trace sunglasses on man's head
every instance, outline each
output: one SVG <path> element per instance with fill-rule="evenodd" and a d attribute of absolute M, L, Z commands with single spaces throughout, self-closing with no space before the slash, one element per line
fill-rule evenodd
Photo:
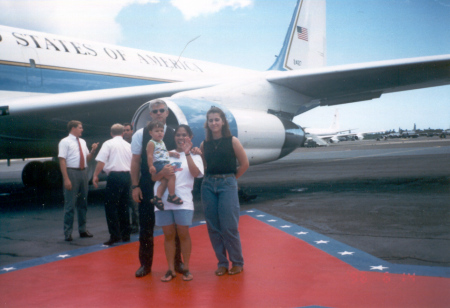
<path fill-rule="evenodd" d="M 156 109 L 152 110 L 152 113 L 157 114 L 158 112 L 163 113 L 167 110 L 165 109 Z"/>

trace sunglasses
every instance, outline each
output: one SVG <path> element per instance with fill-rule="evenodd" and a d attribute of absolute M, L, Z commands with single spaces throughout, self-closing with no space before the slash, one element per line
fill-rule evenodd
<path fill-rule="evenodd" d="M 152 110 L 152 113 L 157 114 L 159 111 L 159 113 L 163 113 L 167 110 L 163 108 L 164 109 L 156 109 Z"/>

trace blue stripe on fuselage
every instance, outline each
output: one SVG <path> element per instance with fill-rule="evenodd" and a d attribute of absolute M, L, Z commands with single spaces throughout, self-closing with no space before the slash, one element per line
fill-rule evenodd
<path fill-rule="evenodd" d="M 5 91 L 33 92 L 38 93 L 53 93 L 51 94 L 70 92 L 95 90 L 147 85 L 165 83 L 165 81 L 158 81 L 145 79 L 131 78 L 79 72 L 75 72 L 64 70 L 48 69 L 34 68 L 11 65 L 0 65 L 0 90 Z"/>

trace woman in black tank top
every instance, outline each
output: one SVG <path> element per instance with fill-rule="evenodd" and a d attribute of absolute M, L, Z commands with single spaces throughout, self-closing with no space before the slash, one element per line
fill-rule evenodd
<path fill-rule="evenodd" d="M 223 111 L 216 107 L 212 107 L 207 113 L 207 119 L 205 124 L 206 138 L 201 146 L 202 156 L 205 168 L 205 176 L 202 183 L 201 194 L 209 236 L 218 261 L 218 268 L 215 273 L 218 277 L 227 273 L 231 275 L 242 272 L 244 263 L 238 226 L 240 211 L 237 183 L 236 179 L 243 175 L 250 165 L 243 147 L 237 138 L 231 135 L 228 122 Z M 231 261 L 232 268 L 228 269 Z"/>

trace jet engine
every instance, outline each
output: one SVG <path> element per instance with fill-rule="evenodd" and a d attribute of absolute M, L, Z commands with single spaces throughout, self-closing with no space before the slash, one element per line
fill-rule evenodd
<path fill-rule="evenodd" d="M 204 125 L 207 111 L 213 106 L 221 108 L 225 113 L 230 126 L 231 133 L 239 139 L 245 150 L 251 165 L 259 164 L 276 160 L 287 155 L 303 144 L 305 140 L 305 134 L 302 128 L 291 121 L 267 112 L 257 110 L 228 108 L 217 103 L 199 99 L 180 97 L 162 98 L 169 107 L 169 116 L 167 119 L 167 125 L 173 127 L 182 124 L 186 124 L 190 126 L 194 134 L 193 144 L 198 147 L 205 138 L 205 132 Z M 147 102 L 138 109 L 133 117 L 132 123 L 134 124 L 135 130 L 142 128 L 150 121 L 149 102 Z"/>

